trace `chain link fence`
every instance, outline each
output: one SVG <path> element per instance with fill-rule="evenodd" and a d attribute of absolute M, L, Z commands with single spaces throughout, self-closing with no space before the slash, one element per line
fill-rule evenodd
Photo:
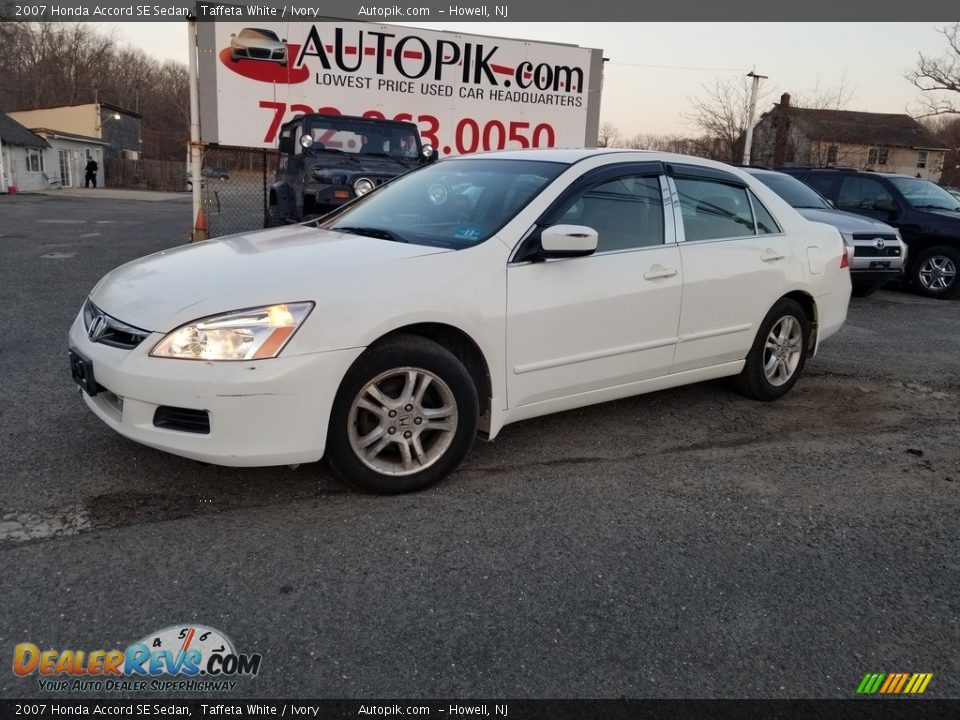
<path fill-rule="evenodd" d="M 268 213 L 269 188 L 275 178 L 279 157 L 276 150 L 217 147 L 207 147 L 203 155 L 203 169 L 202 200 L 208 225 L 210 238 L 266 228 Z"/>

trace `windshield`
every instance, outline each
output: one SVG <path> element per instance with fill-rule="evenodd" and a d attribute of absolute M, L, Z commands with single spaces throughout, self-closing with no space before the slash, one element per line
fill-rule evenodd
<path fill-rule="evenodd" d="M 275 41 L 279 41 L 279 37 L 272 31 L 261 29 L 247 28 L 242 30 L 237 36 L 241 38 L 262 39 Z"/>
<path fill-rule="evenodd" d="M 416 244 L 460 249 L 477 245 L 489 239 L 566 168 L 566 164 L 540 161 L 483 159 L 451 159 L 439 162 L 403 176 L 363 198 L 325 223 L 320 227 Z"/>
<path fill-rule="evenodd" d="M 419 137 L 414 126 L 396 125 L 383 125 L 335 116 L 319 116 L 307 120 L 303 131 L 305 135 L 309 134 L 313 140 L 311 151 L 329 150 L 352 154 L 363 154 L 410 159 L 416 159 L 420 157 L 421 147 Z"/>
<path fill-rule="evenodd" d="M 832 209 L 826 200 L 815 191 L 799 180 L 789 175 L 777 173 L 757 173 L 753 175 L 794 208 Z"/>
<path fill-rule="evenodd" d="M 890 181 L 901 193 L 909 204 L 915 208 L 926 209 L 960 210 L 960 201 L 944 189 L 929 181 L 917 178 L 889 177 Z"/>

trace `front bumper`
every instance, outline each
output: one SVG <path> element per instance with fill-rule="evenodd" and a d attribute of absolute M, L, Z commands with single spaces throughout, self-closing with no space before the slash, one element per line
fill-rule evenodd
<path fill-rule="evenodd" d="M 319 460 L 324 454 L 328 423 L 333 400 L 345 372 L 364 349 L 358 348 L 253 361 L 213 362 L 151 358 L 148 351 L 163 337 L 158 332 L 131 351 L 90 342 L 79 315 L 69 331 L 70 346 L 92 361 L 96 382 L 106 390 L 92 397 L 82 393 L 85 403 L 103 422 L 125 437 L 153 448 L 213 464 L 232 466 L 261 466 L 294 464 Z M 200 434 L 154 426 L 156 411 L 162 406 L 208 412 L 210 433 Z"/>

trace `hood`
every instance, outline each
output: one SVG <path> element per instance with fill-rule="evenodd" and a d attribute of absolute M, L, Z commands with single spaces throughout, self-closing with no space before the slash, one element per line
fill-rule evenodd
<path fill-rule="evenodd" d="M 383 155 L 349 154 L 337 155 L 325 154 L 307 166 L 308 174 L 315 178 L 346 173 L 385 175 L 397 175 L 418 166 L 418 158 L 400 158 Z"/>
<path fill-rule="evenodd" d="M 321 293 L 335 293 L 337 283 L 355 283 L 375 275 L 374 270 L 418 257 L 451 251 L 447 249 L 396 242 L 329 231 L 303 225 L 295 225 L 216 239 L 160 252 L 128 263 L 107 274 L 90 294 L 90 298 L 101 310 L 121 321 L 145 330 L 167 332 L 195 319 L 227 311 L 277 303 L 311 300 L 319 302 Z"/>
<path fill-rule="evenodd" d="M 960 224 L 960 211 L 944 210 L 925 208 L 922 209 L 918 208 L 914 208 L 916 212 L 921 212 L 933 215 L 953 221 Z"/>
<path fill-rule="evenodd" d="M 838 210 L 830 209 L 797 208 L 797 212 L 808 220 L 830 225 L 845 233 L 865 233 L 874 232 L 888 234 L 893 234 L 897 231 L 891 226 L 878 220 L 863 216 Z"/>

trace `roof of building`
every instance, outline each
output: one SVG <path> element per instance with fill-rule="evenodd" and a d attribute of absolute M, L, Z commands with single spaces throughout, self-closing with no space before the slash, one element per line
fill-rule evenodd
<path fill-rule="evenodd" d="M 0 113 L 0 139 L 5 144 L 21 146 L 46 148 L 50 146 L 46 141 L 4 113 Z"/>
<path fill-rule="evenodd" d="M 47 138 L 62 139 L 108 146 L 111 144 L 99 138 L 45 128 L 31 128 L 31 131 L 43 137 Z"/>
<path fill-rule="evenodd" d="M 95 105 L 99 105 L 101 110 L 106 109 L 121 113 L 136 118 L 140 119 L 144 116 L 139 112 L 133 111 L 111 103 L 103 102 L 91 103 L 78 103 L 70 105 L 49 106 L 28 108 L 20 108 L 10 112 L 31 112 L 37 110 L 54 110 Z"/>
<path fill-rule="evenodd" d="M 856 145 L 868 145 L 919 148 L 935 150 L 947 150 L 946 144 L 916 120 L 905 114 L 893 114 L 838 110 L 802 108 L 777 104 L 773 113 L 786 111 L 792 123 L 796 123 L 809 139 Z"/>

